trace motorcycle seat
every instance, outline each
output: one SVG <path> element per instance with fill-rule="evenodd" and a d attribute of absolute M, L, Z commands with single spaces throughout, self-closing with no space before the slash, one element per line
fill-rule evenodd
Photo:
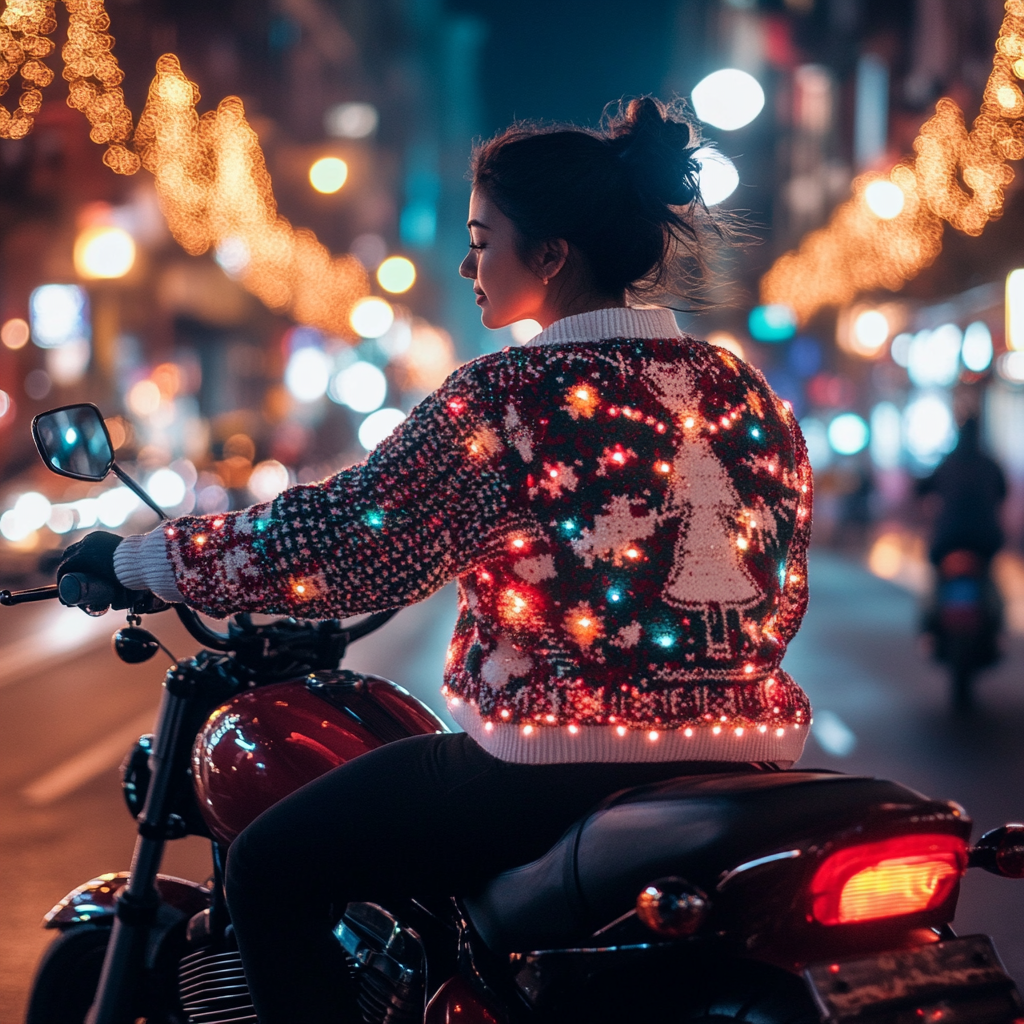
<path fill-rule="evenodd" d="M 797 847 L 804 840 L 837 833 L 862 821 L 878 805 L 915 805 L 929 802 L 925 797 L 894 782 L 827 771 L 791 771 L 688 776 L 626 790 L 612 796 L 579 821 L 542 858 L 500 874 L 463 902 L 471 923 L 488 947 L 496 953 L 522 952 L 593 945 L 592 934 L 631 909 L 642 888 L 661 876 L 682 876 L 711 894 L 722 874 L 752 859 Z"/>

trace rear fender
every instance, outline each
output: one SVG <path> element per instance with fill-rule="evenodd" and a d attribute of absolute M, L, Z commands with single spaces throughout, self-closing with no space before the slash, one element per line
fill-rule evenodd
<path fill-rule="evenodd" d="M 68 894 L 44 916 L 44 927 L 61 929 L 87 922 L 99 923 L 112 922 L 116 912 L 116 897 L 128 881 L 129 871 L 104 874 L 85 883 Z M 198 882 L 158 874 L 155 883 L 161 902 L 189 918 L 207 908 L 210 903 L 210 890 Z"/>

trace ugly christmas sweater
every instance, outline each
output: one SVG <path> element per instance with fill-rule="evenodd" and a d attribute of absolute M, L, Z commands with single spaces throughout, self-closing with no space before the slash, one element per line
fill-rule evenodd
<path fill-rule="evenodd" d="M 799 428 L 758 371 L 723 349 L 680 335 L 670 311 L 611 309 L 565 318 L 527 345 L 484 356 L 461 367 L 361 463 L 317 484 L 294 486 L 272 501 L 234 513 L 186 517 L 118 547 L 115 564 L 122 582 L 180 599 L 216 617 L 243 610 L 316 618 L 341 617 L 420 601 L 454 578 L 459 582 L 459 616 L 447 656 L 443 691 L 454 719 L 487 750 L 501 759 L 532 763 L 663 760 L 795 761 L 800 755 L 811 717 L 808 699 L 779 663 L 804 613 L 812 478 Z"/>

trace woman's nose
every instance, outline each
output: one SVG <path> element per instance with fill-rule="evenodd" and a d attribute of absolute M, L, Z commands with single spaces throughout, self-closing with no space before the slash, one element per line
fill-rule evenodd
<path fill-rule="evenodd" d="M 460 265 L 459 270 L 460 276 L 469 279 L 475 279 L 476 275 L 476 267 L 475 254 L 471 252 L 464 259 Z"/>

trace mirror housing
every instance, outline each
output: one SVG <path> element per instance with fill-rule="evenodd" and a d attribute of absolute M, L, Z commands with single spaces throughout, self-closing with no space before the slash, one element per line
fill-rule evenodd
<path fill-rule="evenodd" d="M 114 450 L 101 413 L 92 403 L 66 406 L 39 414 L 33 420 L 31 429 L 34 442 L 44 463 L 53 472 L 73 479 L 98 482 L 106 478 L 114 464 Z"/>
<path fill-rule="evenodd" d="M 1024 878 L 1024 824 L 1010 823 L 991 830 L 983 835 L 969 853 L 969 866 L 979 867 L 993 874 L 1016 879 Z"/>

